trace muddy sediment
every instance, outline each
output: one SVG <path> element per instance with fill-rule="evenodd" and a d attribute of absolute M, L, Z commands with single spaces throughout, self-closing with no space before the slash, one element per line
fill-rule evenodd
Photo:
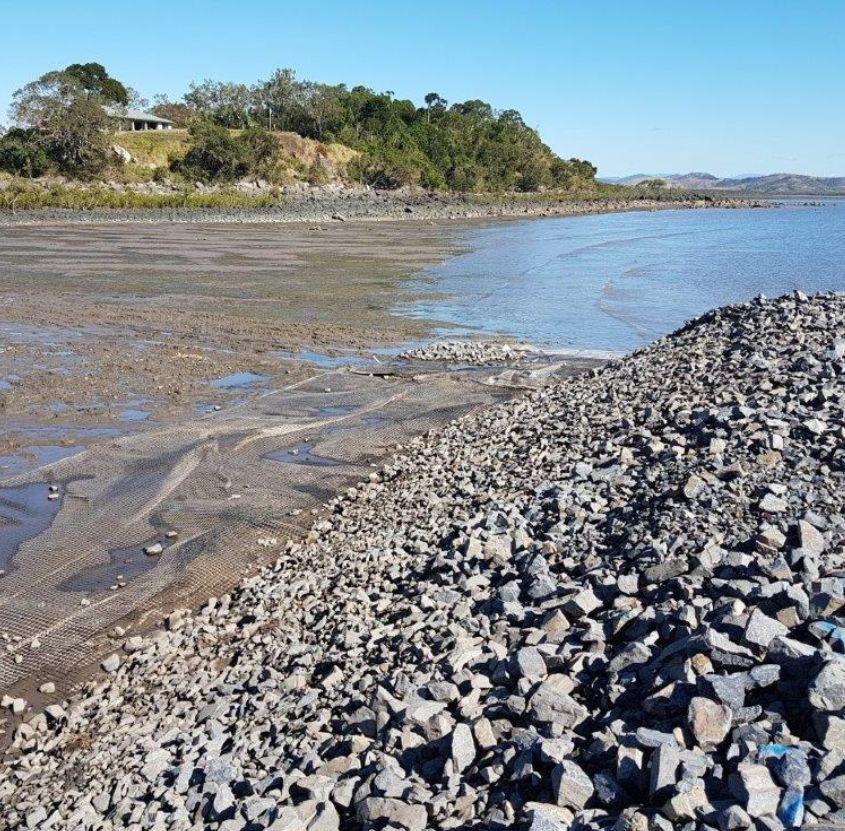
<path fill-rule="evenodd" d="M 8 228 L 0 238 L 0 380 L 0 409 L 7 423 L 24 419 L 48 419 L 50 423 L 123 425 L 129 412 L 149 413 L 152 422 L 164 422 L 236 400 L 244 390 L 219 384 L 219 379 L 243 371 L 266 377 L 268 389 L 306 377 L 316 360 L 351 360 L 370 357 L 374 348 L 424 337 L 427 324 L 397 317 L 390 311 L 397 299 L 408 297 L 403 278 L 455 251 L 454 235 L 439 226 L 382 224 L 337 226 L 323 232 L 300 227 L 175 225 L 65 226 L 58 228 Z"/>
<path fill-rule="evenodd" d="M 317 225 L 105 224 L 8 227 L 0 237 L 0 488 L 36 488 L 39 504 L 7 505 L 3 521 L 18 529 L 0 585 L 0 634 L 8 645 L 0 660 L 0 682 L 8 688 L 96 657 L 116 623 L 147 626 L 178 604 L 192 605 L 212 591 L 225 591 L 243 572 L 261 563 L 260 539 L 296 537 L 308 524 L 309 512 L 366 474 L 396 444 L 472 409 L 510 396 L 522 386 L 521 372 L 507 366 L 455 373 L 439 365 L 394 369 L 390 356 L 402 342 L 425 340 L 435 322 L 405 319 L 392 313 L 398 301 L 413 298 L 405 278 L 455 251 L 461 222 L 334 222 Z M 179 536 L 151 565 L 136 552 L 166 526 Z M 559 370 L 567 374 L 596 362 L 566 360 Z M 499 380 L 485 385 L 484 371 Z"/>

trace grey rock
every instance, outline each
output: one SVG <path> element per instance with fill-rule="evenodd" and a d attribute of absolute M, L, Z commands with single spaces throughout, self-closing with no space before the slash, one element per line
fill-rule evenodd
<path fill-rule="evenodd" d="M 476 753 L 476 749 L 471 728 L 466 723 L 459 723 L 452 732 L 450 753 L 453 766 L 456 772 L 462 772 L 472 764 L 475 758 Z"/>
<path fill-rule="evenodd" d="M 427 812 L 424 806 L 405 803 L 399 800 L 380 797 L 368 797 L 358 804 L 357 811 L 359 818 L 366 823 L 373 823 L 386 822 L 409 831 L 424 831 L 427 823 Z"/>
<path fill-rule="evenodd" d="M 810 704 L 817 709 L 835 713 L 845 709 L 845 659 L 833 659 L 825 664 L 818 673 L 810 685 L 808 693 Z"/>
<path fill-rule="evenodd" d="M 731 789 L 747 813 L 755 819 L 768 814 L 774 815 L 778 808 L 781 796 L 780 788 L 774 783 L 768 770 L 765 765 L 755 764 L 744 764 L 739 767 L 736 773 L 731 775 Z"/>
<path fill-rule="evenodd" d="M 758 609 L 754 609 L 750 615 L 744 634 L 746 644 L 767 648 L 776 637 L 788 636 L 789 629 L 777 620 L 767 616 Z"/>
<path fill-rule="evenodd" d="M 565 690 L 572 687 L 564 676 L 555 675 L 540 684 L 529 701 L 529 708 L 532 715 L 537 721 L 552 723 L 562 728 L 573 728 L 587 716 L 588 712 L 585 707 L 572 698 Z"/>
<path fill-rule="evenodd" d="M 594 788 L 590 778 L 576 763 L 567 760 L 555 766 L 552 772 L 552 787 L 557 805 L 578 809 L 583 808 L 592 796 L 594 792 Z"/>

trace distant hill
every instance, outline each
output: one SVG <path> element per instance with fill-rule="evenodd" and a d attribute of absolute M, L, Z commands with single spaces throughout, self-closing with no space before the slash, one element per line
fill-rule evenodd
<path fill-rule="evenodd" d="M 845 177 L 816 177 L 797 174 L 781 173 L 721 179 L 711 174 L 702 172 L 691 172 L 684 174 L 639 174 L 602 180 L 610 183 L 632 186 L 651 179 L 664 179 L 669 187 L 694 190 L 708 189 L 737 191 L 785 196 L 790 195 L 845 195 Z"/>
<path fill-rule="evenodd" d="M 762 176 L 719 180 L 719 187 L 725 189 L 749 191 L 779 195 L 845 195 L 845 177 L 816 177 L 797 174 L 778 173 Z"/>

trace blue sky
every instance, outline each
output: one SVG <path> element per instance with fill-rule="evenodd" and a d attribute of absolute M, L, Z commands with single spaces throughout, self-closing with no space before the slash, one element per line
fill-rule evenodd
<path fill-rule="evenodd" d="M 783 171 L 845 176 L 845 47 L 845 0 L 732 0 L 673 0 L 577 0 L 505 2 L 318 0 L 314 2 L 145 0 L 141 2 L 43 0 L 39 3 L 0 0 L 0 121 L 4 121 L 13 90 L 47 70 L 93 59 L 105 64 L 112 74 L 149 97 L 158 92 L 179 96 L 192 80 L 207 78 L 251 82 L 287 65 L 308 79 L 366 85 L 420 101 L 426 92 L 437 91 L 450 101 L 481 97 L 499 108 L 517 108 L 559 154 L 591 159 L 604 175 L 705 170 L 720 175 Z"/>

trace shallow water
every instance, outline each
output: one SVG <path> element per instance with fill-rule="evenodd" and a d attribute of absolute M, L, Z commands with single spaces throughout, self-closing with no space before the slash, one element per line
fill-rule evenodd
<path fill-rule="evenodd" d="M 326 405 L 319 408 L 317 412 L 319 416 L 328 417 L 337 417 L 346 415 L 352 412 L 354 408 L 348 405 Z"/>
<path fill-rule="evenodd" d="M 49 527 L 61 507 L 61 499 L 48 500 L 49 486 L 40 482 L 11 488 L 0 488 L 0 556 L 0 569 L 7 571 L 21 544 L 35 537 Z"/>
<path fill-rule="evenodd" d="M 361 365 L 367 363 L 367 358 L 350 352 L 341 352 L 337 354 L 328 354 L 305 349 L 294 352 L 289 350 L 274 350 L 271 354 L 282 359 L 302 361 L 322 368 L 329 369 L 347 365 Z"/>
<path fill-rule="evenodd" d="M 275 451 L 265 454 L 264 458 L 269 460 L 299 465 L 323 467 L 335 467 L 344 463 L 340 460 L 319 455 L 313 452 L 313 443 L 303 442 L 290 449 Z"/>
<path fill-rule="evenodd" d="M 772 297 L 797 288 L 809 292 L 845 289 L 845 200 L 827 200 L 822 207 L 808 207 L 796 201 L 775 209 L 665 211 L 544 219 L 500 224 L 467 232 L 462 240 L 470 250 L 419 274 L 415 283 L 423 298 L 399 310 L 404 314 L 451 323 L 465 330 L 505 334 L 549 347 L 627 351 L 642 346 L 710 308 L 764 294 Z"/>
<path fill-rule="evenodd" d="M 267 376 L 245 371 L 234 373 L 212 381 L 211 385 L 217 388 L 228 390 L 233 390 L 246 388 L 267 380 Z"/>
<path fill-rule="evenodd" d="M 170 542 L 161 536 L 157 536 L 148 540 L 141 544 L 123 548 L 109 550 L 109 562 L 87 568 L 65 581 L 60 588 L 65 591 L 105 591 L 121 583 L 125 584 L 155 568 L 159 563 L 161 555 L 147 555 L 144 551 L 145 547 L 159 541 L 166 548 Z"/>
<path fill-rule="evenodd" d="M 140 422 L 145 421 L 150 417 L 150 413 L 144 410 L 132 408 L 124 410 L 120 413 L 120 419 L 124 421 Z"/>
<path fill-rule="evenodd" d="M 53 463 L 77 454 L 85 450 L 85 446 L 37 445 L 25 446 L 16 454 L 0 456 L 0 479 L 9 476 L 15 475 Z"/>

